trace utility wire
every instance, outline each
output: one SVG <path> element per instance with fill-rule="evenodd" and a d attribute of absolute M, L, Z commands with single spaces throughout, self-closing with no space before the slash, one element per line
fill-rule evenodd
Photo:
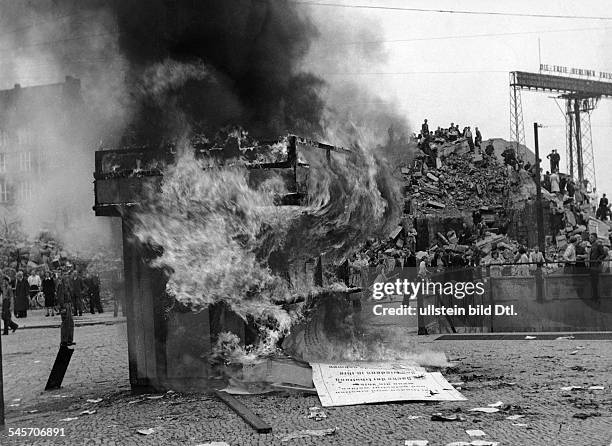
<path fill-rule="evenodd" d="M 394 72 L 346 72 L 324 73 L 316 73 L 317 75 L 326 76 L 349 76 L 372 75 L 399 75 L 422 74 L 470 74 L 493 73 L 509 73 L 511 70 L 471 70 L 467 71 L 416 71 Z"/>
<path fill-rule="evenodd" d="M 473 15 L 507 16 L 516 17 L 543 18 L 568 19 L 603 20 L 612 20 L 612 17 L 598 16 L 579 16 L 551 14 L 523 13 L 498 12 L 492 11 L 476 11 L 462 10 L 444 9 L 422 8 L 397 7 L 389 6 L 381 6 L 324 2 L 312 2 L 297 0 L 287 0 L 288 3 L 300 5 L 330 7 L 341 8 L 398 11 L 438 13 Z"/>
<path fill-rule="evenodd" d="M 506 36 L 537 34 L 570 32 L 595 31 L 610 30 L 612 27 L 589 28 L 576 28 L 570 29 L 548 30 L 532 31 L 514 32 L 492 33 L 488 33 L 465 35 L 450 35 L 444 36 L 424 37 L 404 39 L 386 39 L 366 41 L 341 42 L 337 43 L 330 43 L 324 46 L 335 46 L 362 45 L 386 43 L 396 43 L 422 41 L 424 41 L 458 39 L 464 39 L 485 37 Z"/>

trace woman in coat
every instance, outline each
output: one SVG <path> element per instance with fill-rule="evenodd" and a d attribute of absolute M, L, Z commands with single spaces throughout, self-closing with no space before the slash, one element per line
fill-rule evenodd
<path fill-rule="evenodd" d="M 56 284 L 49 271 L 45 271 L 44 278 L 42 281 L 42 290 L 44 295 L 46 312 L 46 317 L 50 316 L 54 316 L 55 296 L 56 288 Z"/>

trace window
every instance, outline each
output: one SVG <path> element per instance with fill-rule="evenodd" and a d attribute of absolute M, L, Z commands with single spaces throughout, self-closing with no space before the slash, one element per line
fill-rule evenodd
<path fill-rule="evenodd" d="M 19 129 L 17 132 L 17 140 L 19 145 L 25 145 L 32 144 L 34 140 L 33 135 L 33 133 L 28 129 Z"/>
<path fill-rule="evenodd" d="M 27 172 L 31 171 L 31 152 L 21 152 L 19 153 L 20 165 L 20 171 Z"/>
<path fill-rule="evenodd" d="M 8 146 L 9 142 L 9 136 L 7 131 L 5 130 L 0 130 L 0 147 L 4 147 Z"/>
<path fill-rule="evenodd" d="M 6 153 L 0 153 L 0 173 L 6 173 Z"/>
<path fill-rule="evenodd" d="M 32 183 L 28 181 L 24 181 L 20 183 L 19 182 L 18 195 L 18 200 L 21 201 L 26 201 L 31 200 L 32 196 Z"/>
<path fill-rule="evenodd" d="M 8 185 L 5 181 L 1 181 L 0 184 L 0 203 L 7 203 L 9 200 L 9 194 Z"/>

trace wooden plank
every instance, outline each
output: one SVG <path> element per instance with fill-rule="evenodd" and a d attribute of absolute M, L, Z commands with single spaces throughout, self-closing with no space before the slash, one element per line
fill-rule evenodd
<path fill-rule="evenodd" d="M 272 427 L 266 423 L 253 412 L 233 396 L 225 392 L 219 391 L 214 391 L 215 395 L 239 415 L 242 419 L 259 433 L 269 433 L 272 431 Z"/>
<path fill-rule="evenodd" d="M 139 374 L 138 371 L 139 366 L 138 357 L 138 348 L 136 336 L 136 325 L 134 313 L 135 313 L 133 294 L 134 288 L 134 266 L 133 262 L 134 252 L 134 248 L 129 239 L 130 229 L 128 222 L 122 218 L 123 252 L 124 274 L 124 303 L 127 320 L 128 359 L 130 383 L 134 390 L 138 385 Z"/>
<path fill-rule="evenodd" d="M 61 345 L 57 355 L 49 377 L 46 385 L 45 390 L 52 390 L 59 389 L 63 381 L 64 377 L 72 356 L 74 349 L 68 347 L 64 345 Z"/>
<path fill-rule="evenodd" d="M 141 323 L 143 338 L 143 348 L 145 356 L 145 363 L 144 368 L 146 376 L 152 384 L 157 382 L 157 361 L 155 335 L 155 316 L 154 312 L 155 302 L 155 298 L 153 294 L 152 279 L 153 270 L 146 264 L 141 262 L 139 265 L 139 277 L 140 297 L 139 302 Z"/>

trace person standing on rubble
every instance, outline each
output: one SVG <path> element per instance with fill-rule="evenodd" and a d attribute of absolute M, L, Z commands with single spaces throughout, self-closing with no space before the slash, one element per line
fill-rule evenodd
<path fill-rule="evenodd" d="M 478 127 L 475 127 L 475 141 L 474 139 L 475 146 L 478 150 L 480 152 L 481 150 L 482 136 L 480 131 L 479 131 Z"/>
<path fill-rule="evenodd" d="M 549 158 L 551 172 L 555 172 L 558 171 L 559 167 L 560 159 L 560 155 L 558 154 L 556 149 L 553 149 L 550 154 L 547 155 L 548 160 Z"/>
<path fill-rule="evenodd" d="M 429 134 L 428 121 L 429 120 L 425 119 L 423 125 L 422 123 L 421 131 L 421 135 L 424 141 L 427 141 L 429 138 Z"/>
<path fill-rule="evenodd" d="M 598 210 L 597 208 L 596 217 L 597 218 L 603 221 L 607 220 L 608 208 L 609 201 L 608 200 L 605 193 L 604 193 L 599 201 Z"/>
<path fill-rule="evenodd" d="M 556 194 L 560 193 L 560 180 L 558 175 L 556 171 L 552 171 L 552 175 L 551 173 L 549 178 L 550 184 L 550 192 Z"/>
<path fill-rule="evenodd" d="M 575 189 L 575 185 L 573 179 L 570 178 L 568 182 L 566 188 L 567 186 L 568 197 L 572 198 L 574 197 Z"/>
<path fill-rule="evenodd" d="M 452 142 L 457 140 L 459 133 L 457 129 L 455 128 L 454 123 L 451 123 L 451 124 L 448 130 L 448 140 Z"/>
<path fill-rule="evenodd" d="M 598 196 L 596 188 L 594 187 L 591 192 L 590 195 L 590 201 L 592 209 L 592 210 L 596 215 L 597 211 L 599 204 L 598 205 L 599 200 L 599 196 Z"/>
<path fill-rule="evenodd" d="M 465 128 L 464 136 L 467 140 L 469 148 L 470 148 L 470 152 L 474 152 L 474 142 L 472 133 L 470 128 L 469 126 Z"/>

